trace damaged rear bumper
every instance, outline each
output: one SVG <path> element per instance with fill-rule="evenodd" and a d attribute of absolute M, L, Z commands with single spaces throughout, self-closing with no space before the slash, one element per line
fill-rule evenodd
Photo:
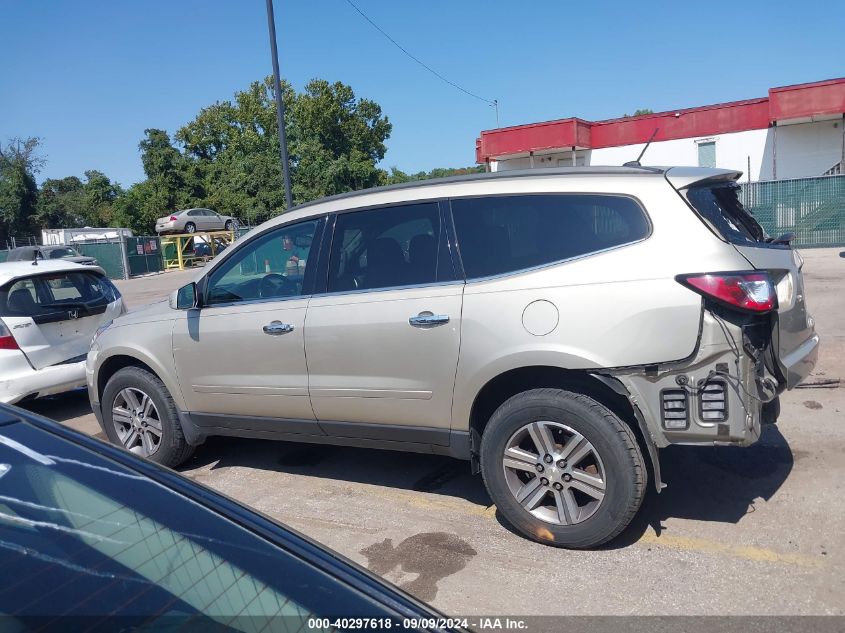
<path fill-rule="evenodd" d="M 760 438 L 764 404 L 773 401 L 786 386 L 770 359 L 771 338 L 760 334 L 760 323 L 748 324 L 731 323 L 709 311 L 704 311 L 699 345 L 693 357 L 681 362 L 612 371 L 606 374 L 620 381 L 627 391 L 632 405 L 641 414 L 652 441 L 659 448 L 674 444 L 748 445 Z"/>

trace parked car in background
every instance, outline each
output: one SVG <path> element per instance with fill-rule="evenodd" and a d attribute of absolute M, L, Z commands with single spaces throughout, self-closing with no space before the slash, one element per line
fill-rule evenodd
<path fill-rule="evenodd" d="M 6 260 L 7 262 L 20 261 L 33 261 L 37 259 L 52 260 L 58 259 L 86 265 L 97 265 L 97 260 L 93 257 L 82 255 L 72 247 L 63 245 L 44 245 L 42 246 L 24 246 L 11 249 Z"/>
<path fill-rule="evenodd" d="M 124 313 L 125 307 L 120 293 L 100 267 L 82 265 L 60 259 L 31 262 L 0 262 L 0 402 L 13 403 L 25 398 L 49 395 L 85 386 L 85 359 L 92 337 L 99 327 Z"/>
<path fill-rule="evenodd" d="M 157 218 L 155 229 L 158 234 L 175 233 L 194 233 L 198 231 L 217 231 L 222 230 L 233 231 L 237 226 L 237 222 L 234 217 L 221 215 L 212 210 L 201 208 L 194 208 L 176 212 L 168 216 Z"/>
<path fill-rule="evenodd" d="M 164 464 L 177 465 L 208 435 L 230 435 L 439 453 L 470 460 L 502 515 L 525 536 L 545 543 L 576 548 L 596 546 L 619 534 L 639 509 L 650 476 L 658 492 L 663 486 L 657 450 L 670 445 L 749 445 L 760 437 L 761 425 L 777 421 L 779 393 L 798 384 L 813 370 L 820 343 L 806 305 L 801 258 L 786 238 L 771 239 L 737 199 L 736 171 L 701 168 L 596 167 L 499 172 L 361 191 L 300 206 L 252 230 L 164 303 L 119 318 L 96 338 L 88 357 L 88 386 L 93 408 L 110 440 Z"/>
<path fill-rule="evenodd" d="M 5 580 L 0 585 L 0 606 L 5 630 L 108 630 L 271 631 L 321 631 L 355 629 L 435 630 L 442 615 L 359 566 L 303 536 L 183 476 L 56 423 L 12 407 L 0 405 L 0 564 Z M 362 618 L 372 619 L 378 624 L 366 625 Z"/>
<path fill-rule="evenodd" d="M 211 242 L 207 241 L 199 241 L 199 238 L 194 238 L 193 249 L 194 247 L 194 255 L 198 257 L 210 258 L 220 254 L 228 247 L 228 243 L 218 238 L 213 238 L 213 250 Z"/>

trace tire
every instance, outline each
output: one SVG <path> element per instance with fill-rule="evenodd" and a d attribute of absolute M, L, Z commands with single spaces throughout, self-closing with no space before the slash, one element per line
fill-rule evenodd
<path fill-rule="evenodd" d="M 192 234 L 196 232 L 196 225 L 192 222 L 187 222 L 185 226 L 185 232 L 189 234 Z"/>
<path fill-rule="evenodd" d="M 229 220 L 225 223 L 224 228 L 225 230 L 230 232 L 234 230 L 234 224 L 232 220 Z"/>
<path fill-rule="evenodd" d="M 609 410 L 588 396 L 558 389 L 537 389 L 514 395 L 496 410 L 483 432 L 481 444 L 481 470 L 487 490 L 504 518 L 520 533 L 530 539 L 553 546 L 577 549 L 596 547 L 612 539 L 624 530 L 639 509 L 646 490 L 647 470 L 633 430 Z M 535 449 L 538 436 L 548 449 L 544 454 Z"/>
<path fill-rule="evenodd" d="M 168 390 L 157 376 L 139 367 L 125 367 L 114 374 L 109 380 L 104 390 L 101 401 L 104 430 L 110 442 L 157 463 L 172 467 L 178 466 L 190 457 L 194 450 L 187 442 L 180 424 L 175 404 Z M 147 396 L 151 402 L 153 417 L 146 416 L 141 423 L 146 427 L 135 428 L 136 421 L 129 415 L 117 415 L 118 410 L 131 411 L 130 400 L 126 395 L 127 391 L 133 393 L 138 404 L 146 402 L 139 394 Z M 151 453 L 147 448 L 150 443 L 156 447 Z M 132 435 L 133 430 L 138 431 L 137 438 Z M 156 444 L 155 434 L 159 436 Z"/>

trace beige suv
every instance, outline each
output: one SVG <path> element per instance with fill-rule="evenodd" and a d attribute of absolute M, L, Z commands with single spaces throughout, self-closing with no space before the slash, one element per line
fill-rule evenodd
<path fill-rule="evenodd" d="M 96 335 L 87 363 L 90 400 L 109 440 L 165 465 L 179 466 L 207 436 L 227 435 L 443 454 L 471 461 L 503 516 L 528 538 L 573 549 L 594 546 L 615 537 L 638 511 L 649 478 L 662 489 L 658 450 L 670 444 L 751 444 L 778 415 L 778 394 L 807 376 L 816 361 L 818 338 L 805 308 L 800 257 L 784 239 L 771 240 L 737 200 L 736 172 L 696 168 L 659 169 L 630 167 L 508 172 L 423 182 L 353 193 L 298 207 L 250 232 L 165 302 L 120 317 Z"/>

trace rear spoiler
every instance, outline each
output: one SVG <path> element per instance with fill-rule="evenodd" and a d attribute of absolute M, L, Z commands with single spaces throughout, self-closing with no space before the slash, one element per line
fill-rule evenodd
<path fill-rule="evenodd" d="M 693 167 L 672 167 L 665 171 L 665 178 L 675 189 L 680 190 L 695 186 L 699 186 L 709 184 L 714 184 L 735 181 L 742 176 L 743 172 L 734 170 Z"/>

